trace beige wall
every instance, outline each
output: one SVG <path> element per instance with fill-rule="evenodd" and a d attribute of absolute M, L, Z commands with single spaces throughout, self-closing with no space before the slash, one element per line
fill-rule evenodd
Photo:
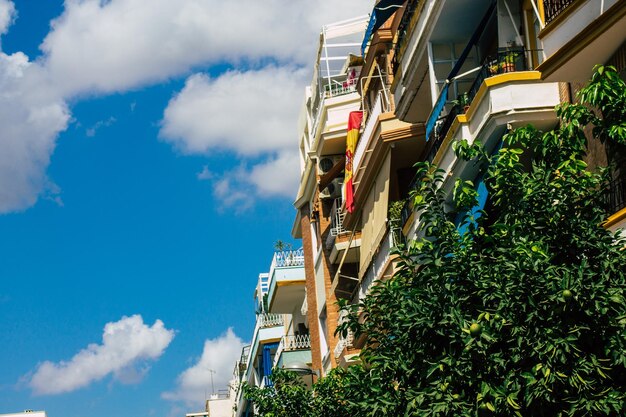
<path fill-rule="evenodd" d="M 391 158 L 391 153 L 388 152 L 366 199 L 363 207 L 362 216 L 361 252 L 360 261 L 359 276 L 363 276 L 383 236 L 386 229 L 386 221 L 388 213 L 389 185 Z"/>

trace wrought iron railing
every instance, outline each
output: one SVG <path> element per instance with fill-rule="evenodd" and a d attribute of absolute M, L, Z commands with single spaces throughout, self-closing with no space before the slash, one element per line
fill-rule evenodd
<path fill-rule="evenodd" d="M 407 41 L 410 36 L 410 33 L 413 28 L 411 24 L 416 10 L 419 4 L 420 0 L 409 0 L 407 3 L 406 8 L 403 14 L 397 30 L 397 39 L 393 49 L 394 52 L 392 60 L 392 68 L 395 75 L 397 72 L 405 50 Z"/>
<path fill-rule="evenodd" d="M 625 208 L 626 208 L 626 180 L 625 178 L 610 181 L 606 196 L 607 208 L 611 214 L 615 213 Z"/>
<path fill-rule="evenodd" d="M 529 64 L 530 60 L 528 58 L 529 54 L 536 52 L 538 50 L 527 50 L 520 48 L 518 49 L 509 49 L 501 51 L 488 57 L 478 71 L 473 82 L 466 95 L 465 103 L 457 103 L 453 105 L 445 116 L 440 117 L 435 128 L 428 139 L 431 144 L 427 149 L 424 160 L 429 162 L 433 161 L 437 153 L 449 131 L 454 121 L 458 115 L 464 113 L 466 107 L 470 105 L 478 92 L 485 79 L 496 75 L 521 71 L 526 71 L 532 69 Z"/>
<path fill-rule="evenodd" d="M 304 252 L 302 248 L 296 250 L 284 251 L 275 252 L 275 266 L 277 267 L 304 266 Z"/>
<path fill-rule="evenodd" d="M 548 24 L 558 16 L 564 12 L 569 6 L 578 0 L 543 0 L 544 6 L 545 23 Z"/>

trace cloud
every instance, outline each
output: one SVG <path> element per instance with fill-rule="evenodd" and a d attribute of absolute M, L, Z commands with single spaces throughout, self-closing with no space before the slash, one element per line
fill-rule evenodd
<path fill-rule="evenodd" d="M 96 134 L 99 129 L 109 127 L 111 126 L 117 121 L 115 117 L 112 116 L 105 120 L 101 120 L 97 122 L 91 127 L 87 129 L 85 133 L 87 137 L 94 137 Z"/>
<path fill-rule="evenodd" d="M 372 6 L 371 1 L 355 0 L 241 0 L 236 2 L 217 0 L 66 0 L 64 13 L 52 22 L 52 29 L 40 47 L 46 56 L 46 66 L 66 94 L 78 94 L 92 91 L 99 92 L 124 91 L 185 73 L 194 67 L 226 62 L 238 64 L 244 61 L 255 62 L 268 58 L 284 63 L 310 64 L 314 56 L 317 36 L 322 24 L 369 13 Z"/>
<path fill-rule="evenodd" d="M 164 118 L 162 137 L 185 153 L 203 153 L 221 150 L 231 151 L 244 158 L 259 157 L 265 162 L 249 171 L 261 175 L 267 172 L 270 163 L 284 161 L 288 144 L 295 147 L 294 124 L 302 91 L 295 88 L 310 81 L 311 73 L 301 69 L 313 61 L 321 24 L 366 14 L 372 6 L 369 1 L 357 0 L 242 0 L 238 2 L 214 0 L 65 0 L 63 13 L 50 23 L 52 28 L 40 46 L 42 55 L 32 62 L 21 51 L 11 55 L 0 53 L 0 213 L 21 211 L 35 204 L 39 196 L 47 196 L 46 185 L 52 182 L 46 174 L 59 134 L 67 129 L 71 116 L 67 101 L 86 96 L 123 92 L 190 73 L 198 68 L 226 64 L 257 69 L 262 63 L 273 62 L 275 66 L 253 71 L 232 71 L 214 80 L 197 74 L 188 78 L 185 88 L 169 105 Z M 6 32 L 18 14 L 12 1 L 0 0 L 0 36 Z M 207 117 L 200 108 L 189 108 L 205 103 L 221 117 Z M 247 184 L 257 184 L 255 178 L 247 178 Z M 95 125 L 87 134 L 97 134 Z M 221 94 L 212 99 L 206 93 Z"/>
<path fill-rule="evenodd" d="M 15 6 L 13 2 L 8 0 L 0 0 L 0 35 L 6 34 L 10 26 L 13 22 L 16 16 L 16 11 Z"/>
<path fill-rule="evenodd" d="M 0 213 L 23 210 L 33 205 L 42 191 L 46 191 L 46 186 L 51 183 L 45 174 L 55 147 L 56 139 L 59 133 L 66 129 L 70 116 L 66 103 L 51 90 L 49 81 L 38 65 L 30 62 L 27 56 L 20 52 L 9 55 L 0 52 Z"/>
<path fill-rule="evenodd" d="M 223 207 L 237 207 L 241 211 L 251 207 L 254 197 L 294 197 L 298 182 L 297 135 L 296 126 L 308 72 L 299 68 L 270 66 L 260 69 L 243 72 L 231 71 L 213 79 L 201 74 L 196 74 L 188 78 L 183 89 L 171 99 L 164 113 L 160 137 L 184 153 L 206 155 L 214 151 L 225 151 L 234 153 L 245 158 L 242 166 L 221 175 L 203 171 L 203 179 L 213 179 L 213 194 Z"/>
<path fill-rule="evenodd" d="M 160 135 L 163 140 L 171 143 L 183 152 L 190 154 L 205 154 L 213 150 L 229 150 L 241 155 L 251 156 L 296 146 L 296 124 L 308 72 L 301 69 L 270 66 L 261 69 L 243 72 L 239 71 L 231 71 L 212 79 L 202 74 L 196 74 L 188 78 L 182 91 L 172 98 L 165 110 Z"/>
<path fill-rule="evenodd" d="M 209 180 L 213 178 L 214 177 L 213 173 L 209 170 L 207 165 L 204 165 L 201 171 L 202 172 L 200 172 L 196 174 L 198 180 L 203 181 Z"/>
<path fill-rule="evenodd" d="M 205 395 L 213 384 L 216 391 L 226 388 L 232 377 L 235 362 L 239 357 L 244 344 L 230 327 L 226 332 L 217 338 L 205 341 L 203 352 L 196 364 L 182 372 L 178 377 L 175 390 L 163 393 L 162 398 L 172 401 L 183 402 L 190 406 L 197 406 L 204 405 Z"/>
<path fill-rule="evenodd" d="M 71 360 L 54 363 L 47 361 L 40 364 L 27 383 L 36 395 L 48 395 L 59 394 L 74 391 L 102 379 L 108 375 L 113 375 L 120 383 L 138 383 L 147 371 L 147 361 L 158 359 L 173 339 L 175 331 L 166 329 L 162 321 L 158 320 L 151 326 L 146 325 L 140 315 L 134 315 L 105 325 L 101 344 L 91 344 L 86 348 L 77 353 Z"/>

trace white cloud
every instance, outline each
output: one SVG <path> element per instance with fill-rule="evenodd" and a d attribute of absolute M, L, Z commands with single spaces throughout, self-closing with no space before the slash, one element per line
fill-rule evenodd
<path fill-rule="evenodd" d="M 169 104 L 162 131 L 162 136 L 187 153 L 209 152 L 218 149 L 232 151 L 240 155 L 283 163 L 288 146 L 295 146 L 294 127 L 302 91 L 296 87 L 308 83 L 311 72 L 296 69 L 312 63 L 317 45 L 317 38 L 322 24 L 366 14 L 372 5 L 370 0 L 242 0 L 238 2 L 215 0 L 65 0 L 63 13 L 51 23 L 51 30 L 41 44 L 42 56 L 32 63 L 22 52 L 7 56 L 0 51 L 0 203 L 0 213 L 23 210 L 33 205 L 51 183 L 46 174 L 58 135 L 66 129 L 71 116 L 66 100 L 79 96 L 122 92 L 188 73 L 201 66 L 228 63 L 235 65 L 256 66 L 263 62 L 275 62 L 277 66 L 246 72 L 230 72 L 215 80 L 199 75 L 190 77 L 184 90 Z M 12 1 L 0 0 L 0 35 L 5 34 L 17 15 Z M 188 106 L 205 104 L 215 110 L 219 118 Z M 249 169 L 262 177 L 270 169 L 267 163 Z M 222 94 L 211 99 L 206 97 L 206 93 Z M 248 185 L 258 183 L 254 178 L 247 178 Z"/>
<path fill-rule="evenodd" d="M 175 331 L 166 329 L 162 321 L 158 320 L 151 326 L 146 325 L 140 315 L 134 315 L 105 325 L 101 344 L 91 344 L 86 348 L 77 353 L 71 360 L 54 363 L 47 361 L 40 364 L 30 379 L 28 383 L 35 394 L 44 395 L 58 394 L 73 391 L 86 386 L 111 374 L 119 381 L 123 383 L 138 383 L 147 371 L 146 361 L 158 359 L 173 339 Z"/>
<path fill-rule="evenodd" d="M 46 56 L 46 65 L 59 85 L 66 93 L 103 92 L 121 91 L 182 74 L 199 65 L 227 62 L 237 64 L 243 61 L 257 61 L 269 57 L 283 63 L 310 64 L 314 56 L 317 36 L 322 24 L 369 13 L 372 1 L 354 0 L 242 0 L 238 1 L 204 0 L 66 0 L 64 13 L 52 23 L 52 29 L 41 46 Z"/>
<path fill-rule="evenodd" d="M 182 91 L 171 100 L 165 111 L 160 134 L 161 138 L 186 154 L 208 154 L 212 151 L 230 151 L 256 163 L 249 167 L 243 166 L 221 175 L 204 171 L 203 179 L 213 179 L 214 195 L 223 207 L 238 207 L 239 211 L 251 207 L 255 197 L 294 197 L 298 182 L 297 138 L 296 125 L 306 82 L 307 71 L 295 68 L 270 66 L 261 69 L 244 72 L 232 71 L 213 79 L 199 73 L 189 77 Z"/>
<path fill-rule="evenodd" d="M 185 153 L 207 153 L 213 150 L 229 150 L 241 155 L 258 155 L 264 152 L 274 151 L 296 146 L 296 124 L 308 71 L 290 68 L 270 66 L 262 69 L 244 72 L 232 71 L 213 79 L 201 74 L 196 74 L 188 78 L 182 91 L 171 100 L 165 111 L 160 136 L 165 140 L 172 143 Z"/>
<path fill-rule="evenodd" d="M 177 385 L 174 391 L 162 393 L 162 397 L 167 400 L 183 402 L 190 406 L 197 406 L 204 405 L 205 396 L 208 389 L 210 394 L 212 382 L 216 391 L 226 388 L 232 377 L 235 362 L 239 357 L 244 344 L 230 327 L 224 334 L 214 339 L 205 341 L 204 348 L 201 356 L 195 364 L 181 373 L 177 379 Z"/>
<path fill-rule="evenodd" d="M 10 26 L 14 20 L 16 16 L 16 11 L 15 6 L 13 2 L 8 0 L 0 0 L 0 35 L 5 34 Z"/>
<path fill-rule="evenodd" d="M 280 196 L 294 198 L 299 182 L 299 168 L 297 152 L 293 151 L 286 151 L 279 153 L 277 157 L 273 158 L 266 162 L 253 167 L 248 177 L 249 181 L 254 184 L 258 192 L 263 195 L 270 196 Z"/>
<path fill-rule="evenodd" d="M 46 191 L 47 185 L 51 184 L 45 174 L 58 134 L 66 129 L 70 116 L 66 103 L 50 90 L 48 81 L 38 65 L 30 63 L 27 56 L 19 52 L 11 55 L 0 53 L 0 213 L 23 210 L 34 204 L 41 193 Z"/>
<path fill-rule="evenodd" d="M 103 128 L 109 127 L 113 125 L 117 120 L 115 117 L 112 116 L 107 119 L 96 122 L 92 127 L 88 128 L 87 128 L 85 133 L 87 137 L 93 137 L 96 135 L 97 131 Z"/>

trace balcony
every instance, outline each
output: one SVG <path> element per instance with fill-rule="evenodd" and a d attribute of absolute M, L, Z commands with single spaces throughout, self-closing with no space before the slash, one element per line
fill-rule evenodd
<path fill-rule="evenodd" d="M 569 6 L 573 4 L 577 0 L 543 0 L 544 5 L 545 23 L 548 24 L 554 20 L 558 16 L 562 14 Z"/>
<path fill-rule="evenodd" d="M 488 78 L 498 75 L 531 70 L 532 68 L 528 63 L 527 57 L 536 52 L 532 50 L 516 49 L 514 50 L 502 51 L 487 58 L 479 70 L 469 90 L 464 96 L 463 102 L 454 103 L 446 115 L 438 117 L 436 124 L 428 139 L 431 144 L 427 149 L 424 160 L 429 162 L 433 161 L 457 116 L 465 113 L 467 109 L 472 103 L 484 81 Z"/>
<path fill-rule="evenodd" d="M 417 16 L 416 11 L 421 0 L 409 0 L 397 30 L 397 40 L 393 49 L 392 68 L 395 75 L 397 75 L 399 67 L 407 45 L 407 40 L 411 33 L 415 25 Z"/>
<path fill-rule="evenodd" d="M 298 335 L 286 335 L 281 338 L 274 360 L 274 367 L 287 367 L 293 363 L 311 363 L 311 340 L 309 334 L 302 334 Z"/>
<path fill-rule="evenodd" d="M 385 89 L 378 92 L 377 96 L 371 110 L 366 116 L 366 120 L 364 124 L 364 128 L 356 148 L 353 161 L 353 172 L 356 174 L 361 167 L 365 155 L 370 141 L 375 132 L 376 128 L 379 124 L 379 116 L 382 114 L 390 111 L 390 107 L 388 95 L 388 91 Z"/>
<path fill-rule="evenodd" d="M 304 249 L 297 249 L 299 250 L 276 252 L 274 255 L 269 274 L 268 306 L 268 312 L 276 314 L 290 314 L 301 307 L 305 294 Z"/>
<path fill-rule="evenodd" d="M 358 304 L 366 297 L 370 290 L 377 281 L 381 280 L 385 277 L 384 273 L 389 271 L 389 267 L 392 256 L 391 252 L 400 242 L 400 236 L 399 227 L 388 227 L 382 240 L 364 275 L 358 285 L 357 290 L 352 297 L 351 304 Z"/>
<path fill-rule="evenodd" d="M 284 325 L 284 316 L 281 314 L 259 314 L 257 317 L 258 322 L 261 329 L 266 328 L 275 327 Z"/>
<path fill-rule="evenodd" d="M 543 0 L 543 6 L 546 25 L 539 34 L 546 60 L 537 68 L 542 74 L 544 79 L 551 81 L 585 82 L 590 78 L 594 64 L 605 64 L 625 40 L 626 26 L 626 2 L 618 0 Z"/>
<path fill-rule="evenodd" d="M 607 198 L 606 196 L 608 209 L 610 214 L 616 213 L 625 208 L 626 208 L 626 179 L 617 179 L 619 180 L 614 180 L 609 183 Z"/>

